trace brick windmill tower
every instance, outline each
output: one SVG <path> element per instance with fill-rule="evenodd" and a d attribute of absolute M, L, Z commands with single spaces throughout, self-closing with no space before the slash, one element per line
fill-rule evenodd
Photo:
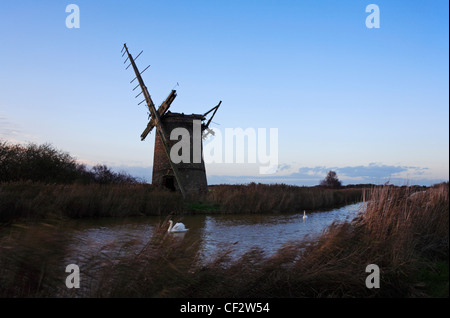
<path fill-rule="evenodd" d="M 145 139 L 152 129 L 156 127 L 157 133 L 155 140 L 153 171 L 152 184 L 163 186 L 172 190 L 179 191 L 185 196 L 187 192 L 199 192 L 207 190 L 207 183 L 205 167 L 203 159 L 203 154 L 202 137 L 205 131 L 211 132 L 209 125 L 212 119 L 220 106 L 221 102 L 210 110 L 204 114 L 195 114 L 187 115 L 183 113 L 173 113 L 168 110 L 171 104 L 177 95 L 176 90 L 172 90 L 170 94 L 157 110 L 145 85 L 141 76 L 144 71 L 148 69 L 149 65 L 140 73 L 134 61 L 140 56 L 142 50 L 134 60 L 125 43 L 122 50 L 123 55 L 128 54 L 127 58 L 124 63 L 128 61 L 131 63 L 126 67 L 132 66 L 136 76 L 130 83 L 134 82 L 137 78 L 138 83 L 133 90 L 141 87 L 141 92 L 136 97 L 143 94 L 145 98 L 139 104 L 146 102 L 149 112 L 149 123 L 141 135 L 141 140 Z M 180 128 L 189 135 L 189 149 L 181 148 L 180 151 L 172 151 L 172 147 L 180 141 L 170 139 L 171 134 L 176 128 Z M 186 159 L 180 161 L 173 158 L 175 153 L 180 158 L 180 152 L 189 151 L 188 155 L 181 156 Z M 207 114 L 213 113 L 205 124 Z"/>

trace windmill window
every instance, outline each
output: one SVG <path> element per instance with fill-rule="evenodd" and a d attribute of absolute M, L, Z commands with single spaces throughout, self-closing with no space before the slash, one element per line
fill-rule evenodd
<path fill-rule="evenodd" d="M 175 183 L 174 176 L 164 176 L 163 179 L 163 186 L 164 186 L 170 190 L 173 191 L 177 190 L 175 188 Z"/>

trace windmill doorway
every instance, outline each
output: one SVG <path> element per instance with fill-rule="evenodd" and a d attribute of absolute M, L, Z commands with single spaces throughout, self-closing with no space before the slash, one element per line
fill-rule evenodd
<path fill-rule="evenodd" d="M 164 186 L 168 189 L 172 191 L 176 191 L 175 186 L 175 180 L 174 176 L 163 176 L 163 186 Z"/>

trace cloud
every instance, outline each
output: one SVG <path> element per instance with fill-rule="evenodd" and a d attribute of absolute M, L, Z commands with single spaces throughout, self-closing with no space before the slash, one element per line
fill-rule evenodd
<path fill-rule="evenodd" d="M 251 182 L 272 183 L 283 183 L 303 186 L 309 186 L 318 185 L 325 177 L 328 171 L 334 170 L 344 185 L 349 184 L 367 183 L 382 184 L 389 181 L 392 184 L 402 185 L 409 184 L 431 185 L 447 180 L 426 178 L 425 174 L 428 168 L 417 167 L 413 166 L 388 165 L 375 163 L 371 163 L 365 166 L 360 165 L 358 166 L 332 167 L 321 166 L 311 167 L 301 167 L 295 172 L 285 175 L 257 176 L 220 176 L 214 175 L 208 176 L 208 182 L 212 184 L 225 183 L 247 183 Z"/>
<path fill-rule="evenodd" d="M 22 144 L 29 141 L 35 141 L 38 137 L 25 132 L 15 123 L 11 121 L 8 117 L 3 114 L 0 109 L 0 139 L 6 141 L 16 144 Z"/>
<path fill-rule="evenodd" d="M 278 170 L 279 172 L 283 171 L 287 171 L 291 169 L 292 166 L 287 164 L 281 164 L 280 166 L 279 164 Z"/>
<path fill-rule="evenodd" d="M 9 121 L 8 118 L 0 114 L 0 137 L 3 139 L 7 139 L 14 138 L 19 132 L 17 126 Z"/>
<path fill-rule="evenodd" d="M 338 173 L 338 178 L 342 181 L 344 185 L 355 184 L 383 184 L 389 181 L 391 184 L 402 185 L 409 184 L 426 185 L 430 185 L 442 182 L 448 180 L 427 178 L 425 172 L 430 169 L 412 166 L 388 165 L 375 163 L 371 163 L 365 166 L 328 167 L 324 166 L 308 167 L 301 167 L 295 172 L 285 175 L 243 175 L 239 176 L 233 175 L 221 175 L 207 174 L 207 180 L 209 185 L 218 184 L 244 184 L 253 182 L 266 183 L 282 183 L 301 186 L 314 186 L 319 184 L 325 177 L 328 171 L 332 170 Z M 111 165 L 110 168 L 117 172 L 125 172 L 146 182 L 151 183 L 152 175 L 152 166 L 141 166 Z M 289 165 L 283 165 L 283 171 L 293 167 Z"/>
<path fill-rule="evenodd" d="M 425 168 L 410 166 L 393 166 L 371 163 L 367 166 L 355 166 L 341 167 L 343 168 L 336 167 L 335 171 L 347 177 L 360 178 L 372 179 L 392 177 L 400 176 L 403 172 L 412 172 L 416 175 L 423 175 L 424 171 L 429 169 Z"/>

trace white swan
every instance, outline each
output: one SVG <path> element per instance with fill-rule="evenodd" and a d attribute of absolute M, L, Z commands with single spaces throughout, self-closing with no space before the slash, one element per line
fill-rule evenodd
<path fill-rule="evenodd" d="M 172 220 L 169 220 L 169 223 L 170 225 L 168 229 L 168 232 L 174 233 L 179 232 L 184 232 L 188 231 L 183 223 L 176 223 L 174 226 Z"/>
<path fill-rule="evenodd" d="M 306 211 L 304 210 L 303 220 L 304 219 L 305 219 L 309 216 L 306 215 Z"/>

